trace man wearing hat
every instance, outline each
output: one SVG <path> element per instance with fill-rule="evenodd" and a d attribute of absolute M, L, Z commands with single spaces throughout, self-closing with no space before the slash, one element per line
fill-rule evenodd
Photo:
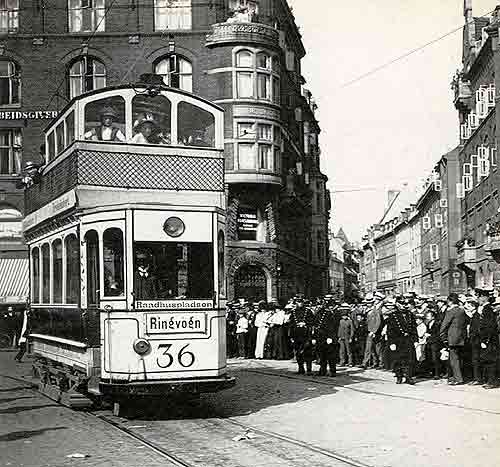
<path fill-rule="evenodd" d="M 376 292 L 374 295 L 374 304 L 368 311 L 366 320 L 368 333 L 366 339 L 365 354 L 362 366 L 366 369 L 370 364 L 370 360 L 373 358 L 375 368 L 379 365 L 382 366 L 382 362 L 381 347 L 379 343 L 382 320 L 381 309 L 385 296 L 380 292 Z"/>
<path fill-rule="evenodd" d="M 332 307 L 328 306 L 326 307 L 322 307 L 317 311 L 314 334 L 319 350 L 320 370 L 318 374 L 320 376 L 326 376 L 328 365 L 330 370 L 330 376 L 336 376 L 336 365 L 338 344 L 337 339 L 339 324 L 338 314 L 334 312 Z"/>
<path fill-rule="evenodd" d="M 348 365 L 351 366 L 353 365 L 352 349 L 351 346 L 353 340 L 354 332 L 354 326 L 352 321 L 349 317 L 350 307 L 347 303 L 343 303 L 338 310 L 340 313 L 341 319 L 338 328 L 338 337 L 340 357 L 340 361 L 339 365 L 344 367 L 345 363 L 345 359 L 346 353 L 348 358 Z"/>
<path fill-rule="evenodd" d="M 459 385 L 464 383 L 461 369 L 463 348 L 465 344 L 467 323 L 468 319 L 464 309 L 459 305 L 460 301 L 457 293 L 451 293 L 448 297 L 448 307 L 443 321 L 440 328 L 440 336 L 441 340 L 449 349 L 449 362 L 453 375 L 449 383 L 451 385 Z"/>
<path fill-rule="evenodd" d="M 302 299 L 296 299 L 295 306 L 291 314 L 290 321 L 290 332 L 298 367 L 298 374 L 305 374 L 304 363 L 306 364 L 307 372 L 308 375 L 312 374 L 312 363 L 314 356 L 312 339 L 312 335 L 314 322 L 314 316 L 309 308 L 306 308 Z"/>
<path fill-rule="evenodd" d="M 387 324 L 387 341 L 393 368 L 397 384 L 401 384 L 404 377 L 407 384 L 414 384 L 413 378 L 415 362 L 415 351 L 414 344 L 417 340 L 416 322 L 413 315 L 402 302 L 398 303 L 394 300 L 387 302 L 385 306 L 387 310 L 386 316 Z"/>
<path fill-rule="evenodd" d="M 117 120 L 119 116 L 115 109 L 110 106 L 104 106 L 99 112 L 101 124 L 100 126 L 92 129 L 84 134 L 84 138 L 87 140 L 100 141 L 116 141 L 125 142 L 125 137 L 120 129 L 112 124 Z"/>
<path fill-rule="evenodd" d="M 470 329 L 471 348 L 472 352 L 473 381 L 472 384 L 481 384 L 482 380 L 482 372 L 486 372 L 486 383 L 484 387 L 489 389 L 495 387 L 495 375 L 498 346 L 498 331 L 495 313 L 489 301 L 490 291 L 483 289 L 475 289 L 478 296 L 479 305 L 471 320 Z"/>

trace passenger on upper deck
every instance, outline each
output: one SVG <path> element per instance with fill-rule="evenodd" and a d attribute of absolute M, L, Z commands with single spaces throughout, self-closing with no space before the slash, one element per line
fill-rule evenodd
<path fill-rule="evenodd" d="M 114 108 L 110 106 L 106 106 L 101 109 L 99 113 L 101 122 L 101 126 L 92 129 L 84 134 L 84 138 L 87 140 L 100 141 L 116 141 L 125 142 L 126 138 L 120 129 L 113 125 L 113 123 L 118 117 L 118 115 Z"/>
<path fill-rule="evenodd" d="M 170 134 L 162 131 L 152 114 L 141 114 L 134 123 L 133 129 L 135 134 L 129 143 L 142 144 L 171 144 Z"/>

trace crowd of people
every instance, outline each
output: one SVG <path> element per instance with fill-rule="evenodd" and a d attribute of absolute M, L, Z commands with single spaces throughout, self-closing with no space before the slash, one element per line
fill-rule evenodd
<path fill-rule="evenodd" d="M 312 374 L 313 363 L 319 364 L 319 376 L 335 376 L 337 366 L 357 366 L 364 369 L 375 368 L 394 372 L 396 383 L 415 384 L 417 378 L 447 378 L 450 385 L 471 384 L 489 389 L 500 387 L 500 299 L 492 290 L 476 289 L 467 294 L 451 294 L 447 297 L 422 296 L 412 293 L 395 296 L 385 296 L 381 291 L 366 295 L 362 301 L 352 304 L 338 302 L 331 296 L 313 299 L 296 296 L 283 305 L 273 302 L 250 303 L 241 299 L 227 305 L 227 342 L 228 356 L 235 358 L 277 359 L 296 359 L 299 374 Z"/>

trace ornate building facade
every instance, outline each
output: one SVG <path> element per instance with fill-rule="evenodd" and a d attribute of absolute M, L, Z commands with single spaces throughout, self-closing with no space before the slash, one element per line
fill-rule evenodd
<path fill-rule="evenodd" d="M 8 20 L 0 24 L 0 191 L 0 249 L 5 259 L 24 258 L 25 250 L 18 227 L 23 214 L 23 192 L 18 186 L 23 166 L 29 161 L 40 163 L 41 129 L 72 97 L 101 87 L 136 81 L 143 72 L 160 74 L 167 85 L 200 95 L 220 105 L 225 110 L 225 150 L 227 221 L 227 297 L 254 299 L 287 298 L 298 293 L 320 295 L 328 289 L 328 225 L 330 202 L 325 178 L 320 169 L 319 126 L 315 115 L 316 105 L 311 95 L 304 87 L 301 64 L 305 51 L 293 14 L 285 0 L 149 0 L 139 3 L 122 0 L 96 0 L 89 2 L 62 0 L 46 3 L 12 0 L 4 13 Z M 26 275 L 27 262 L 22 266 L 3 261 L 0 272 L 18 271 L 19 277 Z"/>

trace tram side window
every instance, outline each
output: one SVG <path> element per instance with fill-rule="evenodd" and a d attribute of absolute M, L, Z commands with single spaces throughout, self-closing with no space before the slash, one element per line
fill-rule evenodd
<path fill-rule="evenodd" d="M 64 124 L 62 121 L 56 128 L 57 153 L 59 154 L 60 153 L 64 150 L 65 146 L 64 141 Z"/>
<path fill-rule="evenodd" d="M 41 249 L 42 257 L 42 298 L 41 303 L 50 303 L 50 249 L 48 244 L 44 244 Z"/>
<path fill-rule="evenodd" d="M 62 250 L 62 242 L 59 238 L 52 243 L 52 255 L 53 271 L 52 275 L 53 279 L 52 283 L 53 285 L 53 298 L 52 303 L 62 303 L 62 295 L 63 273 Z"/>
<path fill-rule="evenodd" d="M 99 241 L 97 232 L 93 231 L 88 231 L 85 237 L 87 248 L 87 302 L 88 306 L 99 306 L 99 300 L 100 274 L 99 270 L 100 266 L 99 259 Z"/>
<path fill-rule="evenodd" d="M 74 234 L 70 234 L 65 238 L 66 264 L 66 292 L 65 303 L 74 304 L 78 303 L 80 280 L 80 255 L 78 238 Z"/>
<path fill-rule="evenodd" d="M 40 288 L 39 290 L 40 282 L 40 254 L 38 248 L 34 248 L 32 252 L 32 265 L 33 271 L 32 294 L 32 303 L 40 303 Z"/>
<path fill-rule="evenodd" d="M 209 147 L 215 147 L 215 118 L 213 114 L 189 103 L 185 102 L 180 102 L 178 108 L 178 134 L 179 144 L 183 144 L 188 146 Z"/>
<path fill-rule="evenodd" d="M 213 247 L 211 243 L 144 242 L 134 242 L 134 292 L 137 300 L 171 299 L 202 299 L 212 298 L 214 289 L 213 260 Z"/>
<path fill-rule="evenodd" d="M 171 103 L 165 96 L 152 96 L 138 95 L 133 98 L 132 103 L 133 125 L 133 136 L 130 142 L 134 144 L 144 144 L 167 145 L 171 145 Z"/>
<path fill-rule="evenodd" d="M 66 136 L 67 146 L 69 146 L 74 140 L 75 142 L 75 112 L 71 111 L 66 118 L 65 123 L 66 121 Z"/>
<path fill-rule="evenodd" d="M 121 230 L 117 228 L 110 228 L 105 231 L 103 237 L 103 250 L 104 272 L 104 296 L 118 296 L 123 295 L 124 289 L 124 282 L 123 278 L 124 274 L 124 251 L 123 234 Z"/>
<path fill-rule="evenodd" d="M 94 141 L 125 142 L 125 102 L 123 98 L 119 96 L 112 97 L 98 100 L 88 103 L 85 108 L 85 128 L 84 139 Z"/>
<path fill-rule="evenodd" d="M 55 132 L 51 132 L 48 136 L 47 138 L 48 150 L 48 160 L 50 161 L 54 159 L 56 154 L 55 145 Z"/>

